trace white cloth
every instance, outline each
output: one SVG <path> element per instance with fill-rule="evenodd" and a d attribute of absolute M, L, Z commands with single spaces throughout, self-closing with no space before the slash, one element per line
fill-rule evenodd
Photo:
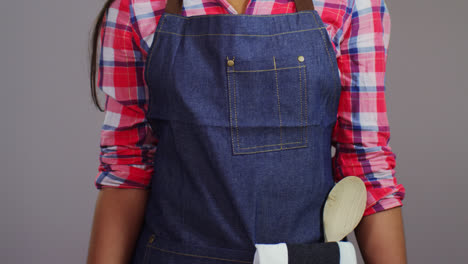
<path fill-rule="evenodd" d="M 356 264 L 357 262 L 356 254 L 355 249 L 352 243 L 348 241 L 339 241 L 337 242 L 340 249 L 340 264 Z"/>
<path fill-rule="evenodd" d="M 287 247 L 286 243 L 279 243 L 277 244 L 255 244 L 256 250 L 254 257 L 254 264 L 288 264 L 288 254 Z"/>
<path fill-rule="evenodd" d="M 288 251 L 286 243 L 278 243 L 276 244 L 255 244 L 256 250 L 254 255 L 254 259 L 253 264 L 288 264 Z M 339 264 L 357 264 L 356 252 L 354 246 L 352 242 L 346 241 L 337 242 L 339 248 L 340 260 Z"/>

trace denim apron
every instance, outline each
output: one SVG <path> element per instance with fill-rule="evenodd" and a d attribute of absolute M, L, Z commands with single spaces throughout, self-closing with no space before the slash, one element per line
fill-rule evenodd
<path fill-rule="evenodd" d="M 145 65 L 145 80 L 149 90 L 149 104 L 147 116 L 154 134 L 159 140 L 154 160 L 155 167 L 143 226 L 133 254 L 132 263 L 185 264 L 252 263 L 256 244 L 324 242 L 322 216 L 323 205 L 334 183 L 331 159 L 331 134 L 335 123 L 341 87 L 335 53 L 324 24 L 314 7 L 312 0 L 296 0 L 297 13 L 270 15 L 220 14 L 185 17 L 181 15 L 182 0 L 169 0 L 157 26 Z"/>

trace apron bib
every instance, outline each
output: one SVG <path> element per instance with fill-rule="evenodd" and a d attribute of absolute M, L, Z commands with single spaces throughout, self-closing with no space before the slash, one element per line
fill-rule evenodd
<path fill-rule="evenodd" d="M 185 17 L 181 15 L 182 1 L 168 0 L 166 8 L 158 23 L 145 65 L 145 78 L 149 91 L 149 106 L 147 117 L 159 142 L 154 159 L 155 167 L 143 226 L 134 252 L 133 263 L 183 264 L 252 263 L 256 244 L 324 242 L 322 211 L 328 194 L 334 184 L 331 159 L 331 134 L 335 123 L 341 87 L 335 53 L 324 24 L 314 7 L 312 0 L 296 0 L 297 13 L 269 15 L 220 14 Z"/>

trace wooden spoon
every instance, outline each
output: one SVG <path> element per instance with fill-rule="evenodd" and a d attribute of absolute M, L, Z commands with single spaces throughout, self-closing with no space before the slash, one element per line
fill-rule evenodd
<path fill-rule="evenodd" d="M 364 182 L 359 177 L 353 176 L 347 176 L 335 184 L 335 185 L 330 192 L 324 206 L 323 217 L 324 232 L 325 242 L 336 242 L 340 241 L 351 232 L 354 230 L 361 220 L 365 209 L 367 198 L 367 192 Z"/>

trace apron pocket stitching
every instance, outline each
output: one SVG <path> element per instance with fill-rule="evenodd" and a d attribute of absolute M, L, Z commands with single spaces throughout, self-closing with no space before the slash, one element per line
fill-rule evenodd
<path fill-rule="evenodd" d="M 308 123 L 307 102 L 306 64 L 299 62 L 298 66 L 286 67 L 277 67 L 275 58 L 273 55 L 273 60 L 274 68 L 264 69 L 254 69 L 236 70 L 231 64 L 232 70 L 227 69 L 227 89 L 229 100 L 229 114 L 231 130 L 231 139 L 233 154 L 251 154 L 274 151 L 278 151 L 290 149 L 302 148 L 307 147 L 307 127 Z M 237 94 L 239 91 L 238 86 L 238 82 L 236 79 L 236 73 L 244 73 L 267 72 L 270 71 L 275 71 L 275 79 L 279 124 L 278 129 L 280 134 L 279 136 L 280 144 L 269 144 L 241 147 L 240 139 L 242 136 L 242 131 L 239 131 L 239 127 L 238 98 Z M 298 68 L 299 95 L 300 107 L 299 117 L 300 121 L 300 137 L 300 141 L 287 142 L 283 143 L 283 126 L 281 116 L 281 100 L 278 77 L 278 70 L 288 70 Z M 281 147 L 264 150 L 250 151 L 247 150 L 254 149 L 265 148 L 279 146 Z M 293 144 L 301 144 L 303 145 L 287 147 L 286 145 L 291 145 Z M 302 85 L 304 85 L 304 95 L 303 92 Z M 233 111 L 234 113 L 234 124 L 233 124 Z M 235 125 L 235 133 L 232 131 Z M 305 125 L 304 122 L 304 112 L 305 114 Z M 229 61 L 229 56 L 225 58 Z M 302 73 L 302 68 L 304 68 L 304 73 Z M 304 74 L 304 78 L 302 78 L 302 74 Z"/>

